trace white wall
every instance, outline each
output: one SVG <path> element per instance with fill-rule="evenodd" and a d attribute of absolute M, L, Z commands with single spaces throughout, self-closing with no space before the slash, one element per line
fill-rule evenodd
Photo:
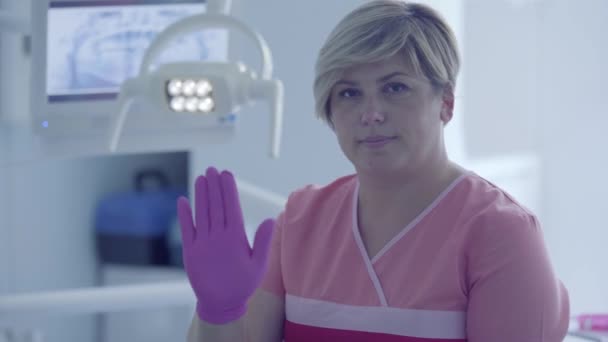
<path fill-rule="evenodd" d="M 536 149 L 535 121 L 536 123 L 537 75 L 536 70 L 538 49 L 537 18 L 536 1 L 496 0 L 469 0 L 464 2 L 464 35 L 466 39 L 466 46 L 464 63 L 469 67 L 465 71 L 466 79 L 464 83 L 465 95 L 464 122 L 467 151 L 472 158 L 479 158 L 495 156 L 501 154 L 528 153 Z"/>
<path fill-rule="evenodd" d="M 468 71 L 466 75 L 465 127 L 468 152 L 474 157 L 494 156 L 503 153 L 533 152 L 541 158 L 541 200 L 538 212 L 544 227 L 546 241 L 557 273 L 569 289 L 573 313 L 596 311 L 608 312 L 608 257 L 605 252 L 608 235 L 604 214 L 608 209 L 606 198 L 608 191 L 608 153 L 604 150 L 608 143 L 605 130 L 608 126 L 608 98 L 605 93 L 608 71 L 605 62 L 608 58 L 605 34 L 608 30 L 608 2 L 601 0 L 570 1 L 566 0 L 544 0 L 532 1 L 498 0 L 493 1 L 471 0 L 465 2 L 465 32 Z"/>
<path fill-rule="evenodd" d="M 606 34 L 608 30 L 608 2 L 604 0 L 589 0 L 581 1 L 556 0 L 543 3 L 539 18 L 539 32 L 543 38 L 540 42 L 540 57 L 543 62 L 539 64 L 539 133 L 540 150 L 544 165 L 543 178 L 545 226 L 552 231 L 548 236 L 558 271 L 571 292 L 573 312 L 598 311 L 608 312 L 608 227 L 606 216 L 608 209 L 608 134 L 608 101 L 606 81 L 608 77 L 608 48 Z"/>

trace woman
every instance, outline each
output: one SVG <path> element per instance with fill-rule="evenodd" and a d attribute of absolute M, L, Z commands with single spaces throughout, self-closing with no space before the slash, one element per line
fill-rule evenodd
<path fill-rule="evenodd" d="M 356 174 L 339 179 L 324 187 L 309 186 L 292 193 L 279 219 L 263 221 L 258 230 L 253 249 L 248 246 L 233 175 L 210 168 L 196 183 L 196 222 L 186 198 L 179 199 L 178 207 L 184 242 L 184 263 L 198 301 L 189 341 L 385 341 L 560 342 L 566 334 L 569 312 L 567 292 L 553 273 L 537 218 L 495 185 L 453 163 L 447 158 L 442 129 L 452 118 L 459 60 L 454 34 L 442 18 L 427 6 L 399 1 L 384 0 L 368 2 L 347 15 L 332 32 L 319 54 L 314 89 L 317 113 L 335 131 L 341 149 L 355 167 Z"/>

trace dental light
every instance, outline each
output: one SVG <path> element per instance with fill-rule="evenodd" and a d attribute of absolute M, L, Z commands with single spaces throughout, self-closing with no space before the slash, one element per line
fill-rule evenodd
<path fill-rule="evenodd" d="M 215 107 L 215 103 L 212 94 L 213 88 L 209 80 L 205 79 L 196 80 L 190 79 L 182 79 L 175 78 L 167 82 L 167 91 L 169 99 L 170 108 L 176 112 L 183 112 L 185 111 L 192 112 L 211 113 Z"/>
<path fill-rule="evenodd" d="M 165 121 L 169 124 L 185 120 L 209 121 L 210 126 L 218 120 L 227 120 L 238 112 L 242 106 L 251 104 L 257 101 L 265 101 L 270 105 L 272 113 L 271 126 L 270 153 L 273 158 L 278 158 L 281 134 L 283 102 L 283 86 L 280 80 L 272 79 L 272 59 L 270 50 L 262 36 L 234 18 L 225 14 L 213 12 L 215 8 L 211 7 L 207 13 L 188 17 L 176 22 L 157 35 L 145 53 L 137 77 L 125 81 L 122 85 L 118 99 L 118 109 L 111 121 L 109 142 L 109 150 L 113 152 L 117 151 L 127 116 L 134 102 L 142 102 L 151 110 L 146 114 L 149 119 Z M 152 70 L 153 63 L 169 46 L 176 38 L 208 28 L 221 28 L 240 32 L 255 42 L 262 57 L 262 67 L 259 74 L 242 63 L 196 61 L 162 64 Z"/>

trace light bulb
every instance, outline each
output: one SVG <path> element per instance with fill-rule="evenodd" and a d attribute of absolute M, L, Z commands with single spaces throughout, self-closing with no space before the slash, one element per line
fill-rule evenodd
<path fill-rule="evenodd" d="M 168 83 L 167 88 L 168 94 L 171 96 L 176 96 L 181 95 L 182 90 L 183 86 L 183 82 L 182 81 L 177 79 L 173 79 Z"/>
<path fill-rule="evenodd" d="M 215 104 L 214 103 L 213 99 L 211 97 L 207 97 L 199 101 L 198 107 L 199 111 L 206 113 L 212 112 L 214 109 Z"/>
<path fill-rule="evenodd" d="M 204 97 L 208 95 L 212 90 L 212 87 L 209 81 L 205 80 L 201 80 L 197 82 L 196 89 L 196 95 L 200 97 Z"/>
<path fill-rule="evenodd" d="M 195 94 L 196 88 L 196 82 L 192 80 L 185 80 L 183 84 L 182 92 L 184 96 L 192 96 Z"/>
<path fill-rule="evenodd" d="M 177 112 L 183 112 L 185 108 L 185 98 L 181 96 L 179 96 L 171 99 L 170 105 L 171 109 Z"/>
<path fill-rule="evenodd" d="M 185 106 L 186 111 L 191 112 L 196 112 L 198 108 L 199 102 L 199 100 L 198 99 L 194 97 L 191 97 L 186 99 Z"/>

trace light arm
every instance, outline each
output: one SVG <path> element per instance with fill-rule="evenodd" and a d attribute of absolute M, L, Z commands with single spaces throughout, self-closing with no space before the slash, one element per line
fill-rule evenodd
<path fill-rule="evenodd" d="M 169 26 L 156 37 L 147 50 L 143 58 L 140 68 L 139 75 L 144 75 L 148 72 L 151 65 L 169 45 L 175 37 L 181 36 L 197 32 L 206 28 L 224 28 L 238 31 L 244 34 L 255 42 L 262 56 L 262 69 L 261 73 L 262 79 L 270 79 L 272 74 L 272 58 L 270 50 L 266 42 L 261 35 L 253 31 L 241 22 L 234 18 L 223 14 L 199 14 L 181 20 Z"/>

